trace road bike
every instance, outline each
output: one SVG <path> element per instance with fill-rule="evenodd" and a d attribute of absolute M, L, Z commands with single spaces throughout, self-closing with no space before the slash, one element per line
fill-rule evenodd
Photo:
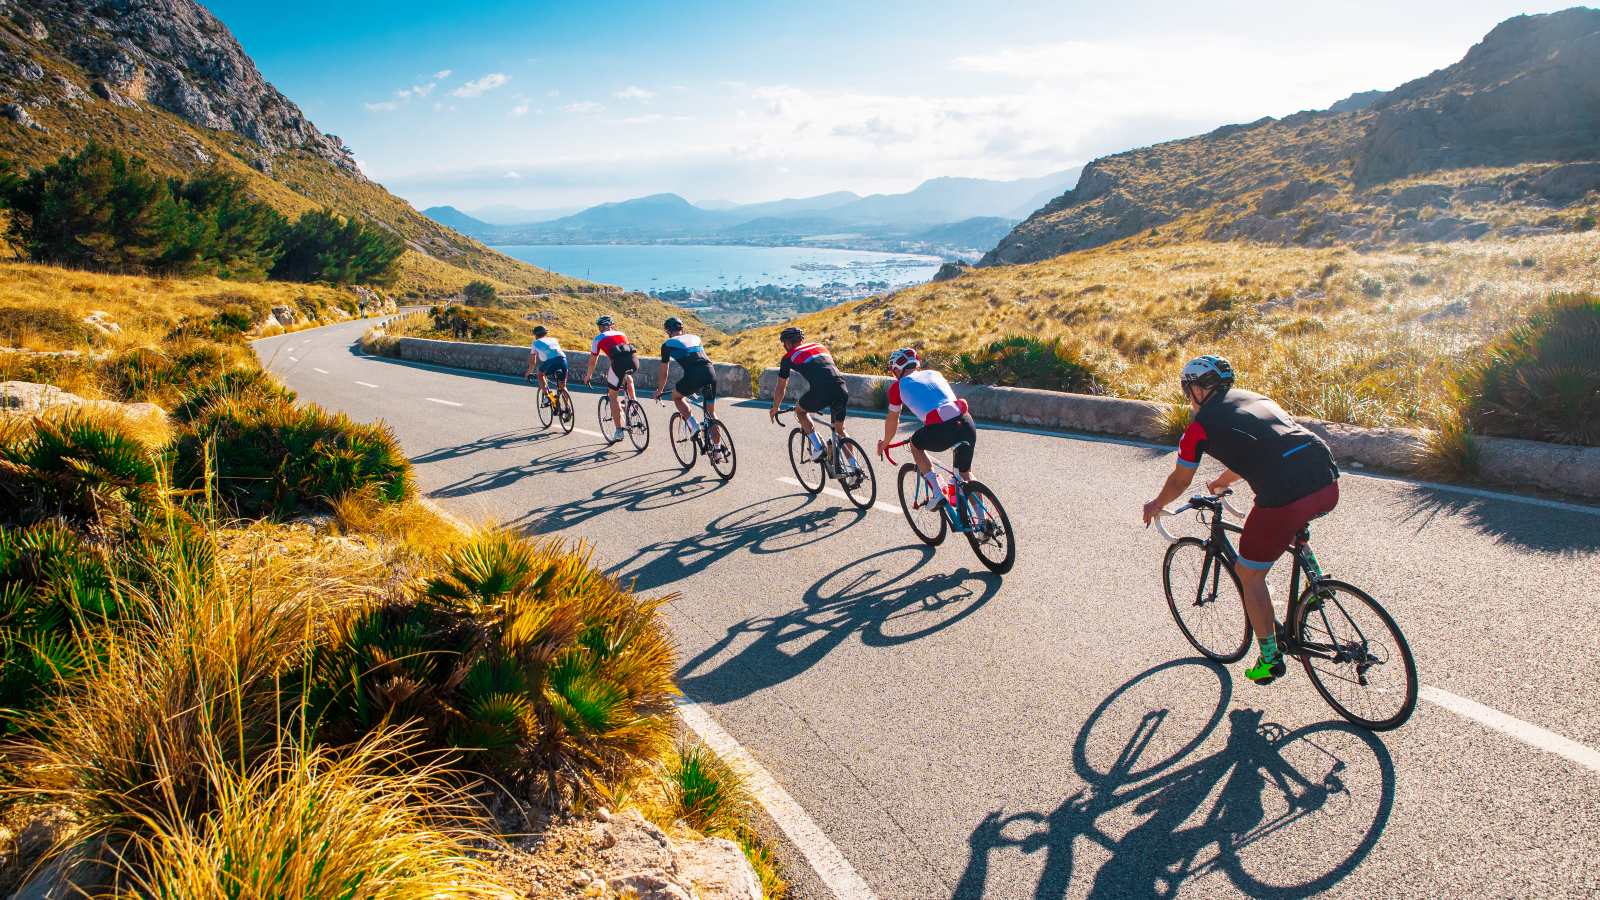
<path fill-rule="evenodd" d="M 829 475 L 835 479 L 853 504 L 860 509 L 870 509 L 875 501 L 877 486 L 874 469 L 866 452 L 858 442 L 846 435 L 842 436 L 832 422 L 823 422 L 831 433 L 820 454 L 815 454 L 812 442 L 801 428 L 795 426 L 789 433 L 788 444 L 790 463 L 801 486 L 808 494 L 815 495 L 822 491 Z M 779 413 L 773 421 L 781 427 L 783 413 L 792 411 L 792 407 Z"/>
<path fill-rule="evenodd" d="M 723 481 L 731 480 L 736 470 L 736 450 L 732 436 L 724 423 L 709 415 L 703 415 L 698 425 L 694 425 L 676 410 L 669 421 L 669 439 L 674 455 L 685 471 L 691 468 L 699 456 L 704 455 L 714 470 Z M 686 398 L 704 412 L 704 400 L 697 394 Z M 666 400 L 658 400 L 658 404 L 665 405 Z"/>
<path fill-rule="evenodd" d="M 570 434 L 573 430 L 575 423 L 575 413 L 571 397 L 564 383 L 555 388 L 543 387 L 539 389 L 536 404 L 537 415 L 542 428 L 548 428 L 554 422 L 559 422 L 563 433 Z M 531 377 L 525 380 L 533 381 Z"/>
<path fill-rule="evenodd" d="M 650 428 L 643 405 L 623 391 L 619 391 L 618 400 L 623 415 L 624 427 L 628 438 L 637 452 L 643 452 L 649 444 Z M 603 392 L 597 400 L 597 419 L 602 437 L 609 443 L 615 443 L 612 438 L 615 427 L 611 412 L 609 394 Z"/>
<path fill-rule="evenodd" d="M 978 558 L 992 572 L 1003 575 L 1013 568 L 1016 556 L 1015 534 L 1005 509 L 991 489 L 977 481 L 964 481 L 957 472 L 932 459 L 934 478 L 942 483 L 937 491 L 911 462 L 900 465 L 898 477 L 898 490 L 902 510 L 913 531 L 922 542 L 930 546 L 941 545 L 948 530 L 964 534 Z M 906 445 L 908 440 L 885 445 L 884 456 L 893 466 L 895 461 L 888 451 Z"/>
<path fill-rule="evenodd" d="M 1310 527 L 1301 529 L 1290 549 L 1293 562 L 1287 612 L 1277 630 L 1282 653 L 1298 658 L 1316 690 L 1339 714 L 1351 722 L 1374 731 L 1392 730 L 1403 724 L 1414 710 L 1418 689 L 1415 661 L 1407 642 L 1391 615 L 1367 593 L 1347 583 L 1326 576 L 1309 545 Z M 1156 520 L 1157 531 L 1170 542 L 1163 564 L 1163 585 L 1171 613 L 1187 640 L 1206 657 L 1227 664 L 1238 660 L 1247 652 L 1252 634 L 1242 603 L 1242 590 L 1234 566 L 1239 556 L 1227 535 L 1242 533 L 1242 528 L 1225 520 L 1225 513 L 1242 516 L 1226 499 L 1231 490 L 1219 495 L 1195 495 L 1177 509 L 1163 512 Z M 1193 510 L 1208 537 L 1172 537 L 1160 520 Z M 1224 571 L 1236 598 L 1223 597 Z"/>

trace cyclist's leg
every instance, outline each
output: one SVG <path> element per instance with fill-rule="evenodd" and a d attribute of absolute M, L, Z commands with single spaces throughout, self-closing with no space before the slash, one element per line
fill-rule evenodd
<path fill-rule="evenodd" d="M 633 371 L 629 371 L 623 378 L 623 382 L 626 393 L 630 401 L 637 402 L 637 397 Z"/>
<path fill-rule="evenodd" d="M 623 428 L 619 393 L 629 373 L 624 373 L 620 380 L 614 370 L 608 368 L 607 375 L 609 405 L 614 425 L 619 429 Z"/>
<path fill-rule="evenodd" d="M 961 419 L 951 423 L 957 436 L 953 458 L 954 465 L 964 482 L 970 482 L 972 478 L 972 469 L 977 433 L 974 421 L 969 414 L 964 414 Z"/>
<path fill-rule="evenodd" d="M 910 440 L 910 449 L 915 463 L 922 476 L 934 493 L 936 499 L 941 498 L 936 477 L 928 453 L 944 451 L 954 442 L 946 439 L 944 434 L 946 422 L 938 425 L 925 425 L 914 432 Z"/>

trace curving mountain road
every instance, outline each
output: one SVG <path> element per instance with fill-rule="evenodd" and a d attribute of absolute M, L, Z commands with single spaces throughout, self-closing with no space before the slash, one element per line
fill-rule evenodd
<path fill-rule="evenodd" d="M 519 381 L 359 355 L 354 344 L 369 323 L 354 322 L 257 341 L 257 354 L 306 400 L 392 426 L 412 457 L 421 490 L 460 516 L 589 541 L 598 565 L 651 593 L 678 593 L 667 614 L 683 655 L 680 683 L 699 711 L 744 746 L 842 854 L 844 870 L 821 879 L 792 862 L 801 897 L 839 892 L 906 898 L 1194 895 L 1596 896 L 1600 875 L 1600 509 L 1373 477 L 1346 477 L 1339 511 L 1313 529 L 1325 568 L 1368 589 L 1396 615 L 1417 656 L 1425 697 L 1404 729 L 1376 737 L 1340 724 L 1294 664 L 1287 678 L 1266 689 L 1197 659 L 1167 614 L 1158 573 L 1164 543 L 1139 526 L 1138 509 L 1170 467 L 1169 451 L 1131 442 L 994 427 L 981 429 L 977 471 L 1004 498 L 1020 534 L 1019 564 L 1004 580 L 987 574 L 959 539 L 933 551 L 917 543 L 898 512 L 890 467 L 878 465 L 880 508 L 860 513 L 829 494 L 809 499 L 792 484 L 782 430 L 767 423 L 765 403 L 722 401 L 719 411 L 738 441 L 739 473 L 722 485 L 704 464 L 682 473 L 663 439 L 668 410 L 646 403 L 655 434 L 643 455 L 609 450 L 596 435 L 594 394 L 574 390 L 580 433 L 539 432 L 530 389 Z M 870 447 L 879 419 L 852 419 L 854 434 Z"/>

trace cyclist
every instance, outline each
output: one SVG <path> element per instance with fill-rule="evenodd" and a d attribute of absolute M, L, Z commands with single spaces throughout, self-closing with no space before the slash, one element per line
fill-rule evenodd
<path fill-rule="evenodd" d="M 1215 495 L 1242 479 L 1251 486 L 1256 501 L 1242 528 L 1235 571 L 1242 587 L 1245 611 L 1258 640 L 1261 656 L 1244 674 L 1256 684 L 1269 684 L 1287 671 L 1276 638 L 1275 616 L 1266 577 L 1278 557 L 1288 550 L 1298 533 L 1313 519 L 1332 511 L 1339 500 L 1338 469 L 1329 448 L 1320 438 L 1292 420 L 1273 400 L 1234 387 L 1235 374 L 1228 360 L 1207 354 L 1191 361 L 1181 370 L 1180 385 L 1195 414 L 1180 441 L 1176 463 L 1159 494 L 1142 507 L 1145 525 L 1188 489 L 1203 453 L 1211 453 L 1226 469 L 1206 486 Z"/>
<path fill-rule="evenodd" d="M 684 333 L 684 324 L 675 316 L 665 320 L 664 329 L 668 336 L 661 349 L 661 380 L 653 399 L 660 401 L 667 387 L 671 362 L 678 362 L 683 375 L 673 387 L 673 402 L 692 430 L 703 427 L 703 423 L 696 425 L 686 398 L 696 394 L 701 397 L 707 419 L 714 417 L 714 405 L 716 397 L 716 384 L 714 370 L 699 337 Z"/>
<path fill-rule="evenodd" d="M 780 362 L 778 378 L 769 415 L 775 422 L 792 372 L 798 371 L 805 379 L 807 390 L 797 402 L 795 409 L 800 426 L 808 441 L 808 460 L 820 457 L 824 449 L 809 416 L 828 408 L 836 436 L 843 437 L 849 397 L 845 382 L 827 349 L 821 343 L 805 341 L 804 331 L 797 327 L 787 327 L 778 336 L 786 352 Z"/>
<path fill-rule="evenodd" d="M 568 377 L 569 370 L 567 358 L 556 339 L 548 336 L 548 330 L 541 324 L 533 329 L 534 339 L 531 346 L 528 364 L 524 374 L 525 380 L 536 371 L 540 390 L 547 390 L 547 378 L 558 388 L 565 385 Z"/>
<path fill-rule="evenodd" d="M 610 363 L 606 375 L 609 401 L 615 430 L 608 442 L 615 443 L 622 441 L 626 435 L 618 392 L 625 390 L 630 400 L 636 400 L 633 373 L 637 371 L 637 351 L 621 331 L 615 329 L 613 317 L 603 314 L 595 322 L 600 331 L 592 342 L 588 366 L 585 377 L 585 384 L 591 384 L 600 353 L 604 353 Z"/>
<path fill-rule="evenodd" d="M 888 408 L 883 437 L 878 443 L 877 452 L 883 456 L 896 433 L 902 407 L 908 408 L 923 424 L 910 438 L 911 452 L 918 469 L 936 496 L 940 496 L 938 483 L 927 454 L 955 448 L 953 459 L 955 467 L 963 481 L 970 481 L 977 431 L 966 401 L 956 397 L 947 380 L 936 371 L 924 367 L 916 351 L 911 348 L 900 348 L 891 353 L 886 367 L 896 380 L 890 385 L 887 396 Z"/>

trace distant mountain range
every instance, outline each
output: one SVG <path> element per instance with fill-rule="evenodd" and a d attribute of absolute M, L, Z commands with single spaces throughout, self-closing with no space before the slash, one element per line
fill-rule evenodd
<path fill-rule="evenodd" d="M 599 205 L 560 217 L 509 224 L 467 214 L 451 206 L 429 207 L 424 214 L 442 224 L 492 244 L 624 242 L 642 243 L 703 241 L 724 243 L 789 244 L 800 242 L 904 252 L 921 251 L 956 257 L 975 257 L 994 245 L 1012 226 L 1055 197 L 1073 187 L 1081 170 L 1075 168 L 1035 178 L 1005 181 L 952 177 L 933 178 L 906 193 L 861 196 L 849 191 L 741 205 L 718 203 L 695 205 L 677 194 L 665 193 Z M 495 209 L 497 217 L 509 211 L 503 207 Z"/>

